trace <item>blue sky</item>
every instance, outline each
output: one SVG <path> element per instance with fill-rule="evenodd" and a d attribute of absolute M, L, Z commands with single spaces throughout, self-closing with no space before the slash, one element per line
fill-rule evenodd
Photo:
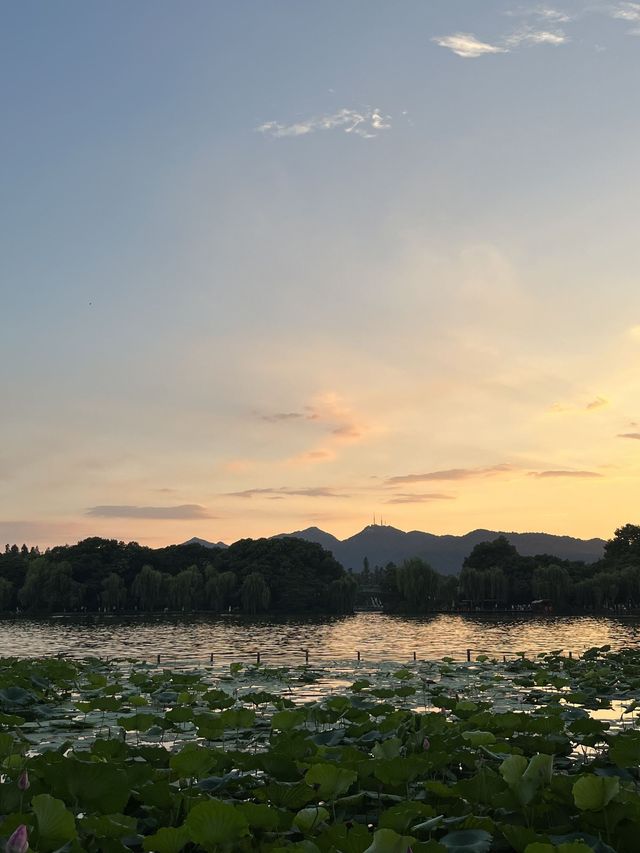
<path fill-rule="evenodd" d="M 636 365 L 640 343 L 638 214 L 639 122 L 635 101 L 640 57 L 640 4 L 624 2 L 539 4 L 445 0 L 410 2 L 148 2 L 103 4 L 22 2 L 4 8 L 0 50 L 3 133 L 0 139 L 0 283 L 3 312 L 0 367 L 4 404 L 0 424 L 0 536 L 42 544 L 72 540 L 93 533 L 160 544 L 193 535 L 229 540 L 318 524 L 340 535 L 351 534 L 377 513 L 399 527 L 454 533 L 482 527 L 608 536 L 631 515 L 637 492 L 640 404 Z"/>

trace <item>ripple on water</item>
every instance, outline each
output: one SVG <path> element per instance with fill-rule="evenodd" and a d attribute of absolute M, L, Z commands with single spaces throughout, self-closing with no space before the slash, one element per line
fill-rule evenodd
<path fill-rule="evenodd" d="M 561 649 L 579 654 L 587 648 L 609 644 L 614 649 L 637 644 L 640 640 L 640 618 L 608 616 L 540 617 L 528 615 L 506 616 L 442 614 L 418 617 L 389 616 L 378 613 L 359 613 L 352 616 L 332 617 L 244 618 L 236 615 L 215 617 L 206 614 L 79 618 L 75 616 L 46 619 L 0 619 L 0 655 L 27 657 L 56 654 L 77 657 L 88 656 L 150 658 L 204 660 L 213 655 L 215 661 L 232 660 L 251 661 L 260 652 L 262 662 L 304 662 L 304 650 L 308 648 L 310 662 L 354 661 L 359 651 L 363 661 L 410 660 L 415 652 L 418 659 L 437 659 L 447 656 L 463 661 L 469 648 L 474 656 L 484 652 L 497 656 L 526 652 L 528 656 Z"/>

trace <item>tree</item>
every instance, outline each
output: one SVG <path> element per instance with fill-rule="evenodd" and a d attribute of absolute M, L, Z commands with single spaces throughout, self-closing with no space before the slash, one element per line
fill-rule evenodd
<path fill-rule="evenodd" d="M 269 588 L 263 576 L 260 572 L 253 572 L 246 577 L 240 590 L 240 595 L 243 612 L 253 615 L 264 611 L 268 608 L 271 596 Z"/>
<path fill-rule="evenodd" d="M 180 610 L 190 610 L 197 609 L 202 600 L 202 594 L 203 580 L 199 570 L 196 566 L 192 566 L 178 573 L 173 580 L 173 603 L 176 608 Z"/>
<path fill-rule="evenodd" d="M 78 609 L 82 602 L 82 585 L 75 581 L 72 574 L 72 567 L 67 562 L 53 563 L 46 558 L 40 557 L 30 562 L 24 583 L 18 594 L 19 602 L 28 609 L 50 612 L 71 610 Z"/>
<path fill-rule="evenodd" d="M 116 572 L 111 572 L 102 582 L 102 589 L 101 598 L 102 604 L 105 609 L 110 611 L 123 609 L 126 605 L 127 599 L 127 591 L 123 580 Z"/>
<path fill-rule="evenodd" d="M 329 585 L 329 602 L 331 611 L 338 614 L 348 614 L 353 612 L 355 598 L 358 587 L 357 581 L 350 575 L 345 576 L 335 580 Z"/>
<path fill-rule="evenodd" d="M 475 568 L 482 571 L 497 567 L 504 569 L 510 568 L 518 564 L 521 558 L 517 550 L 503 534 L 492 541 L 478 543 L 464 560 L 463 567 Z"/>
<path fill-rule="evenodd" d="M 423 612 L 436 609 L 438 600 L 440 576 L 432 568 L 429 564 L 419 558 L 414 558 L 403 562 L 396 572 L 396 584 L 406 606 L 418 612 Z"/>
<path fill-rule="evenodd" d="M 148 565 L 144 565 L 132 584 L 132 594 L 141 609 L 145 611 L 153 611 L 160 605 L 162 598 L 162 585 L 163 575 Z"/>
<path fill-rule="evenodd" d="M 7 611 L 11 609 L 15 606 L 15 589 L 13 584 L 7 579 L 0 577 L 0 611 Z"/>
<path fill-rule="evenodd" d="M 570 578 L 567 570 L 557 565 L 552 564 L 548 566 L 539 566 L 534 569 L 532 581 L 532 585 L 533 595 L 538 599 L 547 599 L 553 602 L 554 607 L 566 605 L 568 600 L 570 587 Z"/>
<path fill-rule="evenodd" d="M 628 523 L 615 530 L 614 537 L 605 544 L 604 552 L 604 561 L 609 563 L 618 562 L 623 559 L 627 562 L 633 560 L 636 564 L 640 564 L 640 526 Z"/>

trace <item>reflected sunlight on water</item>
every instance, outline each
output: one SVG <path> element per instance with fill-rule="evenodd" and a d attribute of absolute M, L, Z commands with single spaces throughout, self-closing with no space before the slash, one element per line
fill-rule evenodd
<path fill-rule="evenodd" d="M 498 655 L 525 652 L 529 655 L 561 649 L 578 654 L 590 647 L 610 644 L 614 649 L 640 642 L 640 618 L 596 616 L 558 617 L 466 615 L 438 615 L 419 617 L 388 616 L 378 613 L 359 613 L 348 617 L 282 618 L 244 618 L 236 615 L 216 617 L 197 614 L 189 616 L 166 615 L 131 617 L 66 617 L 42 620 L 28 619 L 9 619 L 0 621 L 0 654 L 24 657 L 59 654 L 77 657 L 94 655 L 151 659 L 160 653 L 166 659 L 188 657 L 201 660 L 213 654 L 214 658 L 250 661 L 260 652 L 262 662 L 304 663 L 304 650 L 308 648 L 310 662 L 352 661 L 361 653 L 362 661 L 410 660 L 415 652 L 419 659 L 436 659 L 449 656 L 461 661 L 470 647 L 474 656 L 482 652 Z"/>

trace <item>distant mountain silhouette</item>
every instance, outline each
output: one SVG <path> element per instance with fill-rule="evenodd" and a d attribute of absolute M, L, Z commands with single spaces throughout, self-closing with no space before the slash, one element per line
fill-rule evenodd
<path fill-rule="evenodd" d="M 270 538 L 299 538 L 319 544 L 326 549 L 333 552 L 335 557 L 337 551 L 342 546 L 343 542 L 331 534 L 324 531 L 317 527 L 313 526 L 303 530 L 290 533 L 280 534 Z M 335 558 L 340 561 L 338 557 Z"/>
<path fill-rule="evenodd" d="M 516 533 L 478 529 L 461 536 L 447 535 L 437 535 L 416 531 L 405 532 L 389 526 L 379 525 L 369 525 L 357 534 L 342 541 L 315 526 L 292 533 L 280 534 L 281 537 L 295 537 L 318 543 L 332 552 L 335 558 L 346 568 L 357 572 L 362 570 L 364 558 L 367 557 L 371 567 L 392 562 L 398 563 L 413 557 L 419 557 L 430 563 L 435 570 L 447 574 L 456 574 L 460 569 L 465 558 L 477 543 L 493 540 L 503 534 L 523 556 L 533 556 L 539 554 L 550 554 L 562 559 L 579 560 L 590 563 L 602 558 L 605 541 L 601 539 L 580 540 L 572 537 L 541 533 Z"/>
<path fill-rule="evenodd" d="M 213 543 L 207 540 L 197 537 L 192 537 L 192 538 L 180 544 L 181 545 L 190 545 L 197 544 L 207 548 L 226 548 L 228 547 L 225 543 L 221 542 Z"/>

